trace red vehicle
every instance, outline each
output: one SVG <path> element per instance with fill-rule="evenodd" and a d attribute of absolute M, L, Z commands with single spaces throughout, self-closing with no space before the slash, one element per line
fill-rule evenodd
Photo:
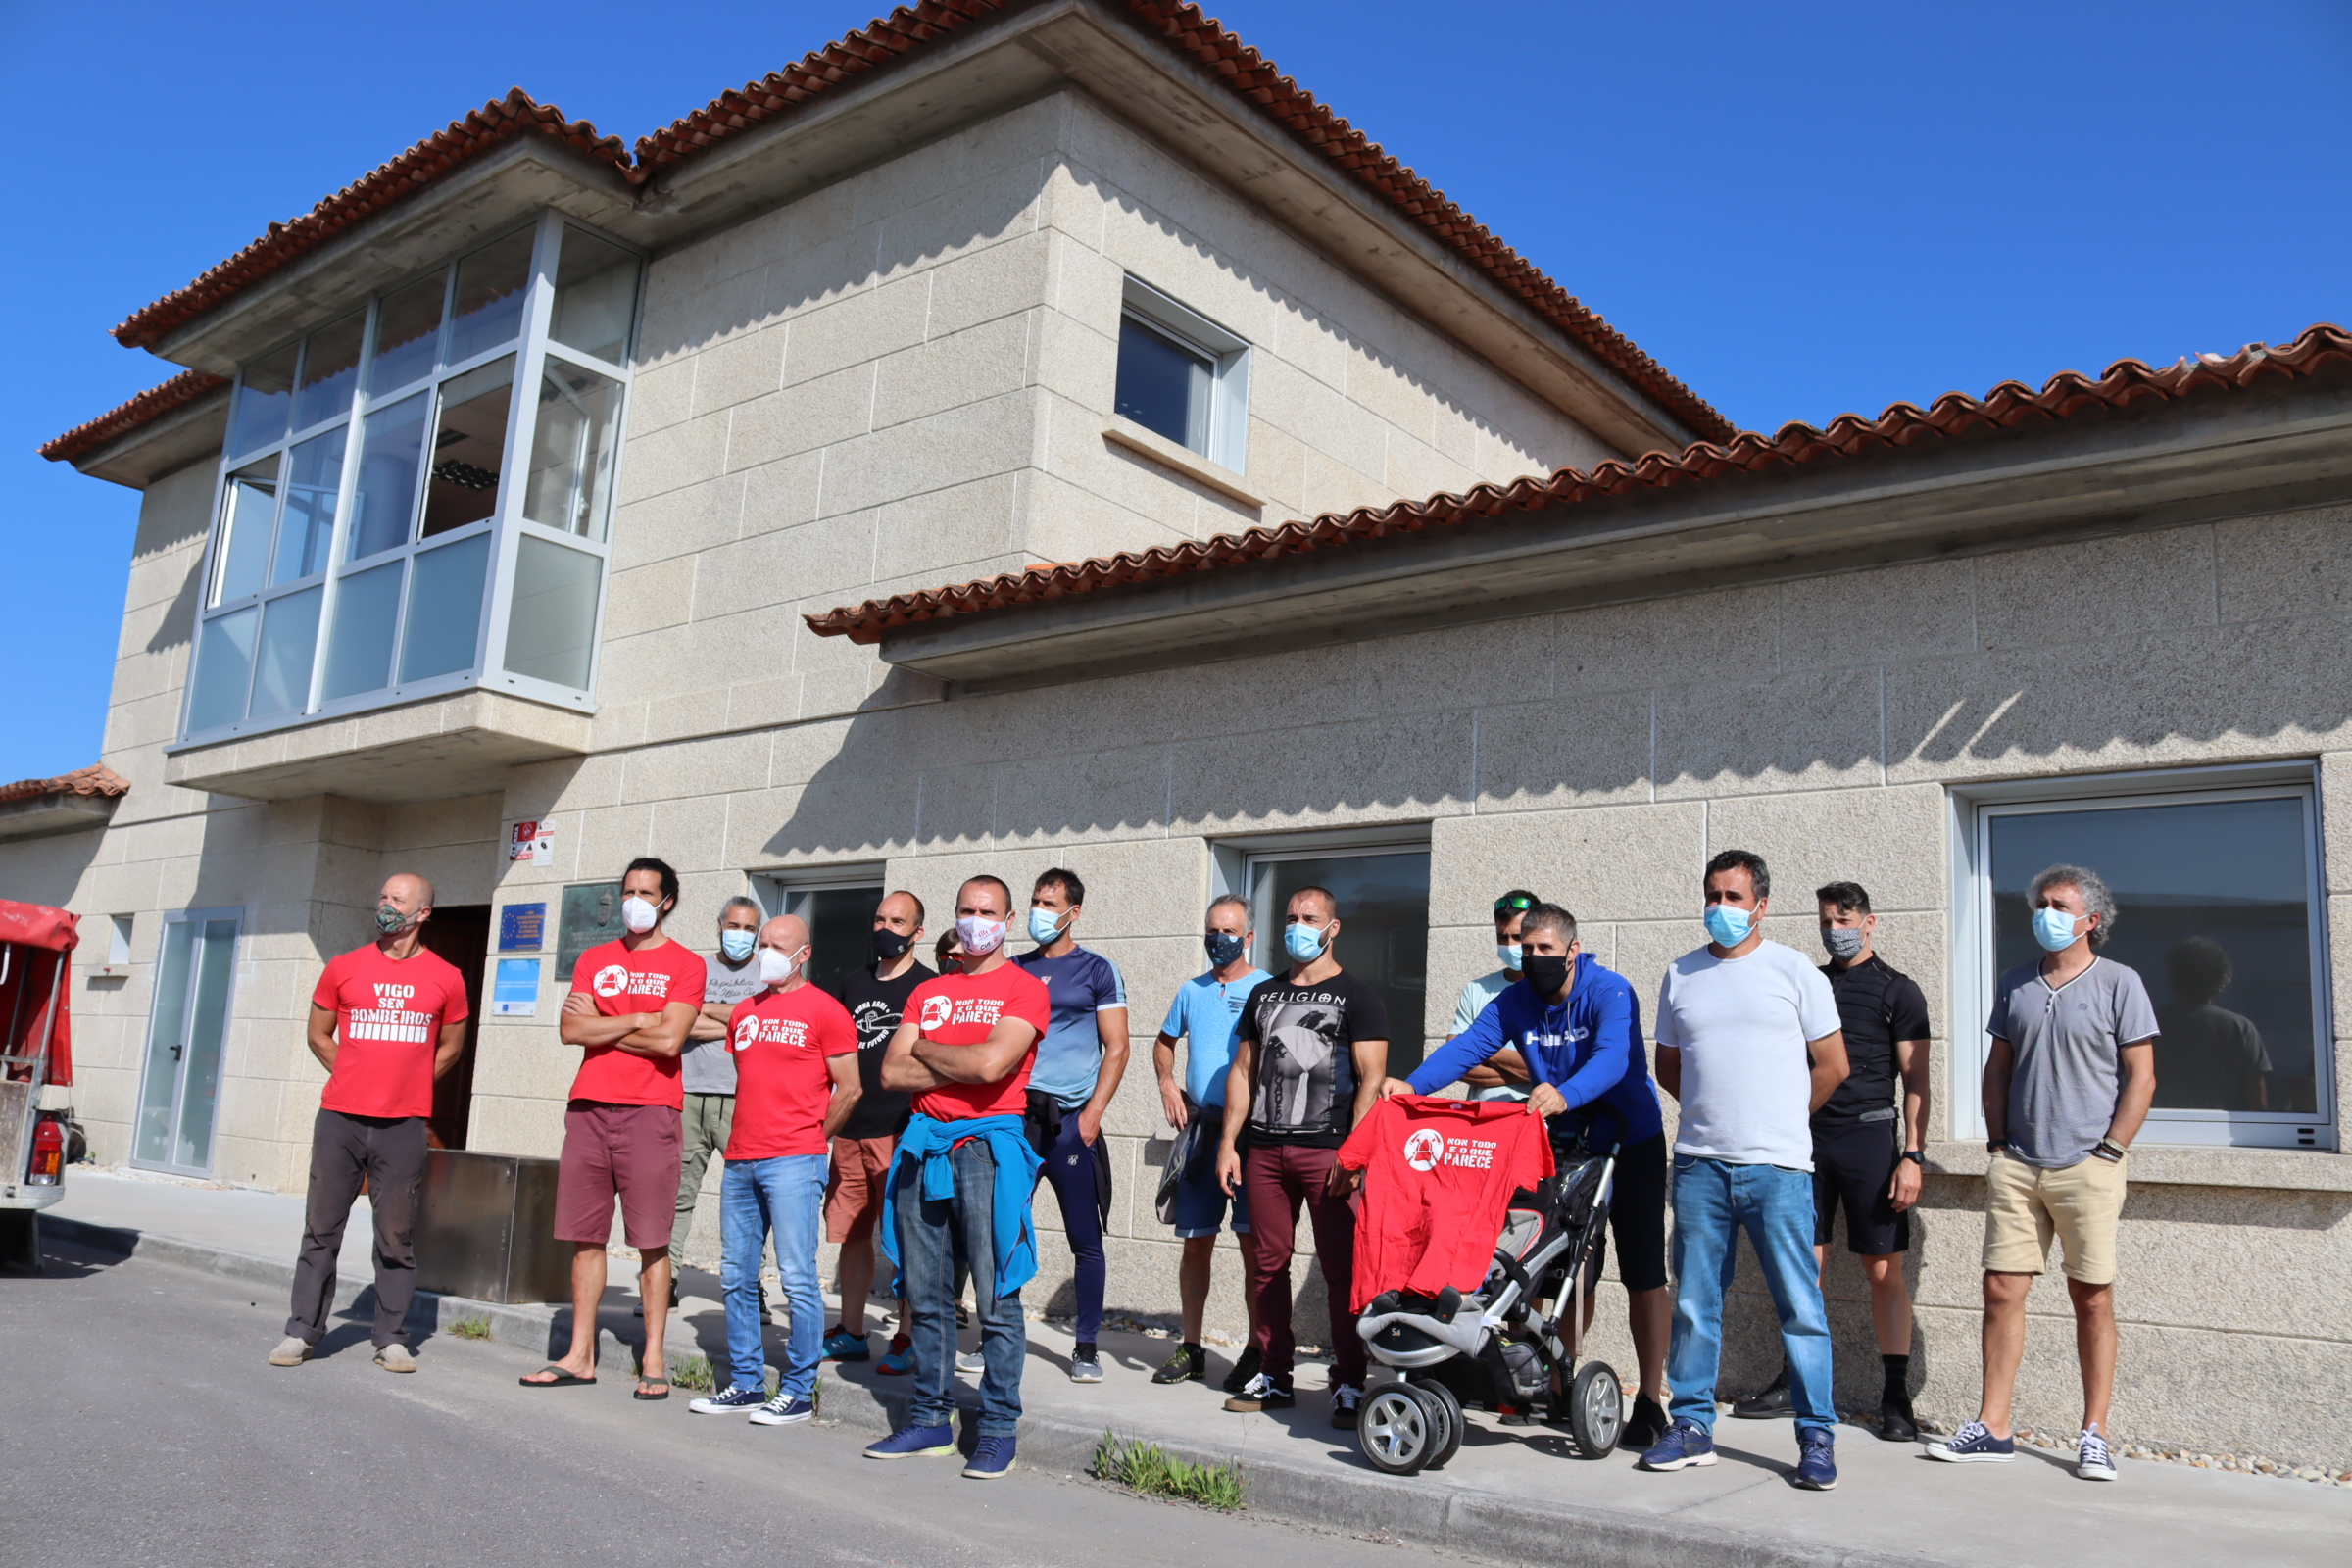
<path fill-rule="evenodd" d="M 40 1108 L 42 1086 L 72 1084 L 69 1004 L 70 956 L 77 941 L 75 915 L 54 908 L 0 900 L 0 1263 L 40 1268 L 37 1213 L 63 1198 L 67 1130 L 62 1116 Z"/>

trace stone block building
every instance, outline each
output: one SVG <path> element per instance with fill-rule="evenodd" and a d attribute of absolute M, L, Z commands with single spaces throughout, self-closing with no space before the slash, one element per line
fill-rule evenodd
<path fill-rule="evenodd" d="M 434 1126 L 454 1147 L 552 1154 L 576 1055 L 554 1031 L 569 959 L 630 857 L 658 853 L 685 874 L 676 932 L 701 944 L 730 895 L 811 917 L 823 963 L 854 961 L 880 889 L 913 889 L 941 930 L 960 878 L 1072 866 L 1091 888 L 1080 936 L 1125 971 L 1136 1058 L 1113 1113 L 1112 1311 L 1171 1313 L 1176 1250 L 1149 1203 L 1166 1147 L 1148 1052 L 1216 893 L 1252 899 L 1269 959 L 1281 895 L 1309 879 L 1341 890 L 1356 967 L 1387 991 L 1404 1062 L 1447 1034 L 1455 992 L 1493 963 L 1489 905 L 1517 884 L 1570 906 L 1594 953 L 1651 998 L 1665 963 L 1697 944 L 1700 864 L 1725 846 L 1762 852 L 1782 893 L 1768 932 L 1811 946 L 1811 887 L 1849 878 L 1871 889 L 1886 953 L 1931 998 L 1936 1071 L 1930 1184 L 1914 1254 L 1923 1413 L 1965 1415 L 1973 1398 L 1984 1152 L 1975 1088 L 1993 973 L 2023 951 L 2023 880 L 2054 858 L 2093 864 L 2124 899 L 2115 949 L 2165 1000 L 2168 956 L 2195 936 L 2229 951 L 2232 1007 L 2264 1040 L 2261 1073 L 2162 1099 L 2134 1156 L 2125 1239 L 2121 1436 L 2326 1459 L 2352 1457 L 2352 1338 L 2335 1306 L 2352 1271 L 2336 983 L 2352 975 L 2352 338 L 2321 327 L 2284 346 L 1744 435 L 1544 274 L 1196 9 L 1152 0 L 948 0 L 898 13 L 626 148 L 518 93 L 468 116 L 115 330 L 183 372 L 44 451 L 143 495 L 98 791 L 62 779 L 0 793 L 0 893 L 82 913 L 78 1109 L 100 1158 L 281 1190 L 300 1186 L 319 1080 L 301 1024 L 323 959 L 364 940 L 380 876 L 420 869 L 439 886 L 439 939 L 484 988 L 477 1032 Z M 2070 1419 L 2072 1334 L 2056 1276 L 2035 1288 L 2022 1421 Z M 1725 1383 L 1760 1382 L 1776 1354 L 1751 1291 Z M 1868 1345 L 1861 1275 L 1838 1255 L 1831 1280 L 1840 1345 Z M 1051 1244 L 1040 1299 L 1067 1298 L 1067 1255 Z M 1239 1326 L 1230 1265 L 1213 1315 Z M 715 1204 L 685 1248 L 709 1255 Z"/>

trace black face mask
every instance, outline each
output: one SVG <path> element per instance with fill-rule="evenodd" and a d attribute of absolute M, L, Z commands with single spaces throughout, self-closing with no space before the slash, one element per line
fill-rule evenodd
<path fill-rule="evenodd" d="M 1526 954 L 1522 961 L 1522 973 L 1540 995 L 1556 996 L 1567 987 L 1574 962 L 1572 957 L 1564 956 Z"/>
<path fill-rule="evenodd" d="M 911 943 L 911 938 L 885 927 L 877 927 L 872 934 L 872 946 L 877 958 L 884 961 L 894 961 L 907 951 Z"/>
<path fill-rule="evenodd" d="M 1207 956 L 1213 967 L 1221 968 L 1236 961 L 1242 956 L 1245 946 L 1243 938 L 1223 932 L 1213 932 L 1205 934 L 1204 943 Z"/>

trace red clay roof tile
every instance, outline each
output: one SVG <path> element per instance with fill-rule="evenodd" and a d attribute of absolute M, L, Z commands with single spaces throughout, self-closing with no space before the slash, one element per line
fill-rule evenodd
<path fill-rule="evenodd" d="M 57 436 L 39 448 L 39 455 L 51 461 L 71 461 L 211 391 L 228 385 L 227 379 L 201 370 L 187 370 L 164 383 L 140 393 L 101 416 Z"/>
<path fill-rule="evenodd" d="M 27 779 L 0 787 L 0 804 L 69 794 L 83 796 L 121 797 L 129 791 L 130 784 L 102 764 L 93 764 L 67 774 L 47 779 Z"/>
<path fill-rule="evenodd" d="M 1587 473 L 1569 466 L 1551 474 L 1375 509 L 1365 509 L 1163 548 L 1054 566 L 1030 565 L 1021 572 L 865 603 L 803 617 L 813 632 L 870 645 L 893 629 L 1163 578 L 1215 570 L 1423 529 L 1497 517 L 1512 512 L 1589 501 L 1844 458 L 2149 401 L 2174 402 L 2200 391 L 2244 388 L 2272 376 L 2300 377 L 2331 365 L 2352 364 L 2352 332 L 2319 323 L 2285 346 L 2250 345 L 2233 356 L 2205 356 L 2154 370 L 2136 360 L 2119 360 L 2096 381 L 2073 370 L 2052 377 L 2039 391 L 2010 380 L 1979 398 L 1949 392 L 1926 409 L 1898 402 L 1873 420 L 1845 414 L 1822 429 L 1792 421 L 1771 437 L 1744 432 L 1727 445 L 1696 442 L 1676 456 L 1654 451 L 1629 464 L 1607 461 Z"/>

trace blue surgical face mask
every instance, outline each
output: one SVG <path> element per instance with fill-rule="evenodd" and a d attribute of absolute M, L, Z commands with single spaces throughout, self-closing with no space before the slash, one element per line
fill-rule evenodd
<path fill-rule="evenodd" d="M 1498 958 L 1505 969 L 1514 972 L 1523 971 L 1523 947 L 1517 944 L 1498 945 L 1496 951 Z"/>
<path fill-rule="evenodd" d="M 2035 938 L 2045 951 L 2056 953 L 2072 946 L 2077 939 L 2078 918 L 2056 907 L 2044 906 L 2034 912 L 2033 925 Z"/>
<path fill-rule="evenodd" d="M 1204 935 L 1204 945 L 1208 958 L 1213 967 L 1221 968 L 1237 961 L 1243 955 L 1246 946 L 1242 936 L 1212 931 Z"/>
<path fill-rule="evenodd" d="M 750 957 L 755 947 L 757 934 L 753 931 L 738 929 L 727 929 L 722 931 L 720 938 L 721 951 L 727 960 L 734 963 L 742 963 Z"/>
<path fill-rule="evenodd" d="M 1060 916 L 1057 912 L 1034 906 L 1028 912 L 1028 928 L 1031 939 L 1041 945 L 1050 945 L 1060 936 Z"/>
<path fill-rule="evenodd" d="M 1752 929 L 1753 917 L 1745 908 L 1720 904 L 1706 907 L 1703 917 L 1704 923 L 1710 937 L 1717 945 L 1727 949 L 1735 947 L 1746 939 Z"/>
<path fill-rule="evenodd" d="M 1304 924 L 1291 924 L 1286 928 L 1285 945 L 1287 953 L 1294 961 L 1303 964 L 1312 962 L 1322 955 L 1325 943 L 1325 935 L 1323 930 Z"/>

